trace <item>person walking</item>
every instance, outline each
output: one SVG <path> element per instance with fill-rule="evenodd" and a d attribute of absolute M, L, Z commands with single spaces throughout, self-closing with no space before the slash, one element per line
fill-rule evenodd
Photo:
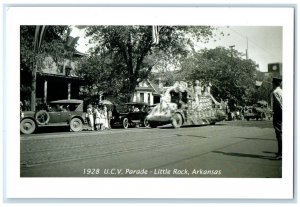
<path fill-rule="evenodd" d="M 278 145 L 278 150 L 276 154 L 276 159 L 280 160 L 281 158 L 282 160 L 282 79 L 278 78 L 273 78 L 273 90 L 272 94 L 273 114 L 273 124 L 275 131 L 277 141 Z"/>

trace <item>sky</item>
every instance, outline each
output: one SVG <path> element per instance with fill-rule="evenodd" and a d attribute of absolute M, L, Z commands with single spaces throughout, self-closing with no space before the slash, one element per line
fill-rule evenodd
<path fill-rule="evenodd" d="M 209 48 L 209 49 L 221 46 L 227 48 L 234 45 L 236 50 L 245 54 L 248 46 L 248 57 L 254 61 L 258 64 L 258 69 L 263 72 L 267 72 L 267 67 L 269 63 L 282 62 L 282 27 L 264 26 L 247 26 L 233 27 L 217 27 L 216 36 L 207 43 L 197 43 L 197 48 L 201 49 L 204 48 Z M 81 52 L 86 53 L 91 45 L 89 44 L 87 39 L 84 38 L 84 34 L 83 30 L 73 27 L 74 28 L 71 34 L 73 36 L 80 36 L 77 47 L 76 49 Z M 224 33 L 224 36 L 219 35 L 221 31 Z"/>
<path fill-rule="evenodd" d="M 218 27 L 218 33 L 223 32 L 224 36 L 219 35 L 215 40 L 217 41 L 212 40 L 205 44 L 199 44 L 199 47 L 204 48 L 214 48 L 220 46 L 228 48 L 234 45 L 234 49 L 245 54 L 247 47 L 247 38 L 248 40 L 248 57 L 257 63 L 261 72 L 267 72 L 267 67 L 269 63 L 282 62 L 282 27 L 260 26 L 251 26 L 253 27 L 246 26 L 241 27 Z"/>

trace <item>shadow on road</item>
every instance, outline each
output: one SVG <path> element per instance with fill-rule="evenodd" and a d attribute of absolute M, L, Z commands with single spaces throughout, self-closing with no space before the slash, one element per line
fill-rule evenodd
<path fill-rule="evenodd" d="M 272 160 L 276 160 L 274 156 L 266 156 L 253 154 L 239 153 L 226 152 L 218 151 L 212 151 L 213 153 L 217 153 L 230 156 L 242 157 L 255 158 L 263 159 Z"/>
<path fill-rule="evenodd" d="M 204 139 L 209 138 L 205 136 L 191 135 L 184 135 L 186 136 L 199 138 Z"/>
<path fill-rule="evenodd" d="M 217 123 L 214 125 L 207 124 L 199 125 L 184 125 L 179 128 L 187 128 L 202 127 L 206 127 L 211 126 L 215 127 L 222 126 L 226 126 L 226 124 Z M 172 125 L 170 124 L 161 126 L 157 127 L 160 129 L 174 129 Z"/>
<path fill-rule="evenodd" d="M 257 138 L 247 137 L 231 137 L 233 138 L 240 139 L 251 140 L 255 140 L 270 141 L 277 141 L 274 139 L 270 139 L 255 137 Z"/>
<path fill-rule="evenodd" d="M 265 151 L 261 151 L 264 153 L 273 154 L 277 154 L 277 152 L 273 152 Z"/>
<path fill-rule="evenodd" d="M 69 132 L 70 130 L 71 129 L 67 126 L 52 126 L 50 127 L 41 127 L 37 128 L 37 130 L 33 133 L 37 134 L 44 133 L 48 133 L 63 132 Z"/>

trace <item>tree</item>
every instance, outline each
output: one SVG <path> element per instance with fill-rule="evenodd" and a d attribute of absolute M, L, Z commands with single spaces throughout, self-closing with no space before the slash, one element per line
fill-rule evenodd
<path fill-rule="evenodd" d="M 213 86 L 212 91 L 213 95 L 218 99 L 230 99 L 237 104 L 243 104 L 246 102 L 247 98 L 255 89 L 255 82 L 254 75 L 257 67 L 255 62 L 249 59 L 243 59 L 242 54 L 235 50 L 227 49 L 222 47 L 218 47 L 214 49 L 205 49 L 197 53 L 194 53 L 191 57 L 186 59 L 182 64 L 181 75 L 183 79 L 190 81 L 201 80 L 205 83 L 211 82 Z"/>
<path fill-rule="evenodd" d="M 122 74 L 122 69 L 123 67 L 121 62 L 115 59 L 112 59 L 116 57 L 114 56 L 110 58 L 106 56 L 108 55 L 103 53 L 100 55 L 94 55 L 81 59 L 78 64 L 78 68 L 76 71 L 77 75 L 85 80 L 85 85 L 84 89 L 82 96 L 85 99 L 89 99 L 89 102 L 97 102 L 100 92 L 106 97 L 118 97 L 122 100 L 124 99 L 122 96 L 122 88 L 124 87 L 123 83 L 125 82 L 125 78 Z"/>
<path fill-rule="evenodd" d="M 35 107 L 36 81 L 36 73 L 41 71 L 42 62 L 46 56 L 50 56 L 57 62 L 62 61 L 60 60 L 67 57 L 71 58 L 75 48 L 67 48 L 65 42 L 66 44 L 67 32 L 68 26 L 21 26 L 20 31 L 20 55 L 21 65 L 20 63 L 21 75 L 21 99 L 28 99 L 28 93 L 32 94 L 31 95 L 31 110 L 35 111 Z"/>
<path fill-rule="evenodd" d="M 273 89 L 272 80 L 272 76 L 271 76 L 259 71 L 257 71 L 256 76 L 256 80 L 261 82 L 261 84 L 260 86 L 256 86 L 256 90 L 253 92 L 252 97 L 252 103 L 255 103 L 262 100 L 267 101 L 270 106 L 271 102 L 271 94 Z"/>
<path fill-rule="evenodd" d="M 159 37 L 159 43 L 154 45 L 151 26 L 90 26 L 86 28 L 86 36 L 91 38 L 91 40 L 95 45 L 92 51 L 92 55 L 101 55 L 105 54 L 105 57 L 111 59 L 112 63 L 108 69 L 118 71 L 122 77 L 119 81 L 123 81 L 120 91 L 132 100 L 135 89 L 138 83 L 147 78 L 151 72 L 154 66 L 160 58 L 160 54 L 163 54 L 165 59 L 166 58 L 174 60 L 186 57 L 190 50 L 188 49 L 193 48 L 192 39 L 199 41 L 207 41 L 210 36 L 211 38 L 213 28 L 208 26 L 195 27 L 177 26 L 160 26 L 158 31 Z"/>

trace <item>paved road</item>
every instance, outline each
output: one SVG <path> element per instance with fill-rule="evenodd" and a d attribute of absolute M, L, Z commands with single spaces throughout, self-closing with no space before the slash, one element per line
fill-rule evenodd
<path fill-rule="evenodd" d="M 222 122 L 212 126 L 185 127 L 176 129 L 167 126 L 155 129 L 146 128 L 120 129 L 115 129 L 99 132 L 84 131 L 79 133 L 67 132 L 37 133 L 39 134 L 21 136 L 21 176 L 28 177 L 112 177 L 120 177 L 129 176 L 138 177 L 142 176 L 151 177 L 210 177 L 259 178 L 269 177 L 274 178 L 281 177 L 281 161 L 273 159 L 277 146 L 274 132 L 271 121 L 232 121 L 230 122 Z"/>

